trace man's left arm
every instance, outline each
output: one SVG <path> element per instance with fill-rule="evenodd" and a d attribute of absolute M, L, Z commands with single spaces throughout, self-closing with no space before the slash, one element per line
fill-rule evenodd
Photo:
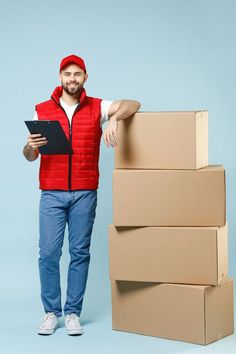
<path fill-rule="evenodd" d="M 109 121 L 107 126 L 103 133 L 103 135 L 104 141 L 108 148 L 110 146 L 114 147 L 117 143 L 117 135 L 118 121 L 124 119 L 125 119 L 132 115 L 139 110 L 141 106 L 140 102 L 133 100 L 121 100 L 117 101 L 114 101 L 111 105 L 108 112 Z"/>

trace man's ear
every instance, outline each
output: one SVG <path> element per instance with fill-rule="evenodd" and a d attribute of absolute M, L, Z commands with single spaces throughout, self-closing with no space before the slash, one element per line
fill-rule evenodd
<path fill-rule="evenodd" d="M 87 72 L 85 75 L 85 79 L 84 82 L 87 80 L 88 76 Z"/>
<path fill-rule="evenodd" d="M 58 76 L 58 78 L 61 84 L 61 73 L 59 73 Z"/>

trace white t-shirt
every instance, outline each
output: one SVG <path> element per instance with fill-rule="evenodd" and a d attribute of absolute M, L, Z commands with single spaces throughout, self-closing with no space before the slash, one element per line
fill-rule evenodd
<path fill-rule="evenodd" d="M 108 112 L 110 107 L 113 102 L 113 101 L 106 100 L 102 100 L 101 103 L 101 113 L 100 122 L 100 126 L 107 121 L 108 121 L 109 117 L 108 116 Z M 71 124 L 71 120 L 74 112 L 79 103 L 76 103 L 78 104 L 72 106 L 67 104 L 60 98 L 60 103 L 61 105 L 64 109 Z M 36 110 L 33 117 L 33 120 L 37 120 L 38 119 L 38 115 Z"/>

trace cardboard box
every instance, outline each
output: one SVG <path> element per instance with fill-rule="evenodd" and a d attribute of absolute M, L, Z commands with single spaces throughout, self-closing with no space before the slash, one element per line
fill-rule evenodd
<path fill-rule="evenodd" d="M 118 227 L 109 224 L 109 247 L 110 279 L 118 280 L 156 282 L 196 284 L 207 285 L 217 285 L 227 276 L 228 268 L 227 229 L 227 224 L 222 227 L 151 227 L 136 228 Z"/>
<path fill-rule="evenodd" d="M 118 139 L 119 143 L 115 148 L 115 168 L 150 169 L 196 169 L 204 167 L 208 165 L 208 111 L 200 111 L 198 112 L 139 112 L 124 120 L 119 121 L 118 132 Z"/>
<path fill-rule="evenodd" d="M 112 325 L 113 329 L 124 331 L 131 332 L 200 344 L 207 344 L 215 341 L 233 333 L 234 328 L 233 317 L 233 280 L 226 279 L 221 285 L 213 286 L 188 285 L 132 282 L 122 282 L 112 281 Z"/>
<path fill-rule="evenodd" d="M 121 169 L 113 171 L 113 224 L 116 226 L 224 226 L 226 222 L 225 189 L 225 172 L 223 166 L 209 166 L 198 170 L 123 170 Z"/>

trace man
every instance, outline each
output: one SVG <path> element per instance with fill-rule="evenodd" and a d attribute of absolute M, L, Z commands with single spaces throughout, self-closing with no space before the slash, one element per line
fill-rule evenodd
<path fill-rule="evenodd" d="M 72 147 L 73 154 L 65 155 L 41 155 L 39 176 L 41 193 L 39 226 L 40 230 L 39 247 L 39 269 L 41 288 L 41 297 L 45 313 L 43 320 L 38 330 L 38 334 L 48 335 L 53 333 L 59 325 L 59 318 L 62 314 L 59 263 L 66 224 L 68 222 L 70 262 L 68 270 L 66 302 L 64 306 L 65 322 L 68 335 L 81 335 L 83 331 L 80 321 L 80 316 L 86 286 L 90 256 L 89 252 L 92 229 L 96 212 L 99 175 L 98 163 L 102 130 L 101 125 L 108 120 L 107 126 L 103 133 L 105 145 L 114 147 L 117 143 L 117 135 L 118 121 L 126 118 L 140 109 L 139 101 L 129 100 L 109 101 L 87 96 L 84 86 L 88 76 L 83 59 L 75 55 L 70 55 L 61 60 L 59 78 L 61 85 L 57 87 L 52 94 L 51 99 L 37 105 L 34 119 L 45 120 L 59 120 L 62 127 Z M 29 161 L 37 160 L 39 153 L 38 148 L 47 144 L 46 138 L 38 134 L 30 134 L 23 150 L 25 158 Z"/>

